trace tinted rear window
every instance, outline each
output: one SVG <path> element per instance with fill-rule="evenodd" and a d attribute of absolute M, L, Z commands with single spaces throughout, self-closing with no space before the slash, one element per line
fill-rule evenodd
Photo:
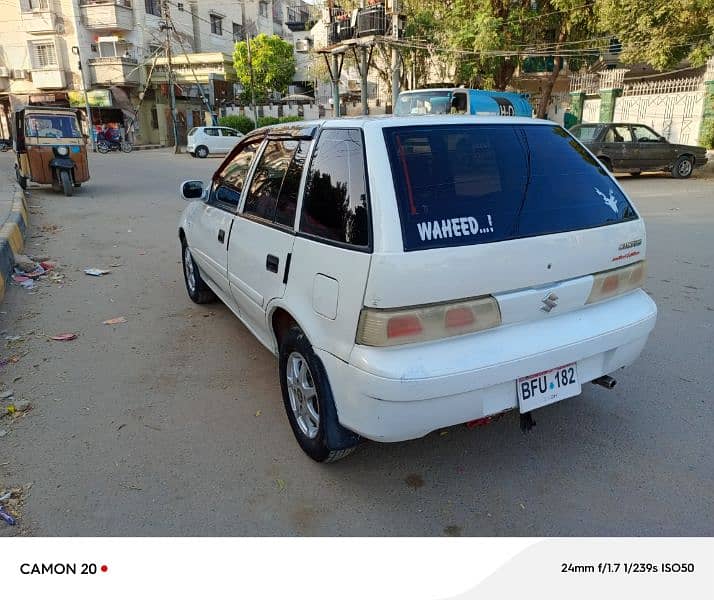
<path fill-rule="evenodd" d="M 413 250 L 485 243 L 602 226 L 637 218 L 631 205 L 602 168 L 566 131 L 557 126 L 524 125 L 445 125 L 388 128 L 384 130 L 398 202 L 405 250 Z"/>

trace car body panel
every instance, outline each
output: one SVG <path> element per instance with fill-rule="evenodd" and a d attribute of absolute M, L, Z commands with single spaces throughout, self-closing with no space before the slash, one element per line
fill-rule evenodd
<path fill-rule="evenodd" d="M 266 312 L 268 303 L 272 300 L 283 296 L 286 288 L 285 273 L 288 257 L 292 250 L 295 238 L 294 231 L 268 226 L 260 222 L 239 215 L 233 218 L 233 224 L 228 252 L 228 275 L 230 290 L 244 317 L 261 334 L 257 335 L 265 345 L 270 345 L 270 331 L 266 322 Z M 267 259 L 269 255 L 278 260 L 277 273 L 267 269 Z"/>
<path fill-rule="evenodd" d="M 424 344 L 387 348 L 355 347 L 350 362 L 345 362 L 323 351 L 317 351 L 330 376 L 340 421 L 346 427 L 369 439 L 384 442 L 395 442 L 421 437 L 437 429 L 493 415 L 518 408 L 516 381 L 519 377 L 575 362 L 580 383 L 585 383 L 629 365 L 639 356 L 655 323 L 657 311 L 654 303 L 644 291 L 638 291 L 559 316 L 556 320 L 526 323 Z"/>

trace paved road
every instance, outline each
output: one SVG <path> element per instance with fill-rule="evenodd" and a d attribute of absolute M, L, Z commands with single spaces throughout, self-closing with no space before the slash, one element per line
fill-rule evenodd
<path fill-rule="evenodd" d="M 587 385 L 581 397 L 538 411 L 536 428 L 528 435 L 521 434 L 515 416 L 473 431 L 461 426 L 412 442 L 389 445 L 365 444 L 353 457 L 333 465 L 319 466 L 303 456 L 294 442 L 281 404 L 275 360 L 222 305 L 194 306 L 184 293 L 175 228 L 182 205 L 175 190 L 182 179 L 208 176 L 218 163 L 158 151 L 91 157 L 92 181 L 71 199 L 38 188 L 31 193 L 33 228 L 28 251 L 60 260 L 66 284 L 42 283 L 34 295 L 13 286 L 0 310 L 4 335 L 24 334 L 28 340 L 1 353 L 28 351 L 18 363 L 0 370 L 0 381 L 35 406 L 24 418 L 0 422 L 10 433 L 0 440 L 0 485 L 32 483 L 23 508 L 24 532 L 43 535 L 714 535 L 714 412 L 711 357 L 714 352 L 714 180 L 675 181 L 664 177 L 621 178 L 648 220 L 650 272 L 647 287 L 660 306 L 659 323 L 640 361 L 621 375 L 613 392 Z M 79 339 L 66 343 L 46 341 L 46 334 L 76 331 Z M 87 277 L 81 270 L 93 266 L 112 268 L 103 278 Z M 112 327 L 101 322 L 114 316 L 126 316 L 128 323 Z"/>

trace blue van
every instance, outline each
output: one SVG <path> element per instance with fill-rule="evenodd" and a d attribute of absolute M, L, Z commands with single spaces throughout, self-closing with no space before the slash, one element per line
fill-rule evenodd
<path fill-rule="evenodd" d="M 399 116 L 433 114 L 456 114 L 489 115 L 532 117 L 533 111 L 526 95 L 518 93 L 460 88 L 439 88 L 435 89 L 419 89 L 400 93 L 393 113 Z"/>

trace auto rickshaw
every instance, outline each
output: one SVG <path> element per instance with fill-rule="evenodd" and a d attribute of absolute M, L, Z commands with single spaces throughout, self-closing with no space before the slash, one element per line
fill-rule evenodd
<path fill-rule="evenodd" d="M 29 181 L 42 184 L 51 184 L 55 191 L 62 191 L 65 196 L 71 196 L 74 188 L 89 180 L 86 139 L 83 135 L 79 125 L 77 109 L 57 107 L 28 106 L 15 112 L 15 139 L 16 161 L 15 167 L 17 182 L 25 190 Z"/>

